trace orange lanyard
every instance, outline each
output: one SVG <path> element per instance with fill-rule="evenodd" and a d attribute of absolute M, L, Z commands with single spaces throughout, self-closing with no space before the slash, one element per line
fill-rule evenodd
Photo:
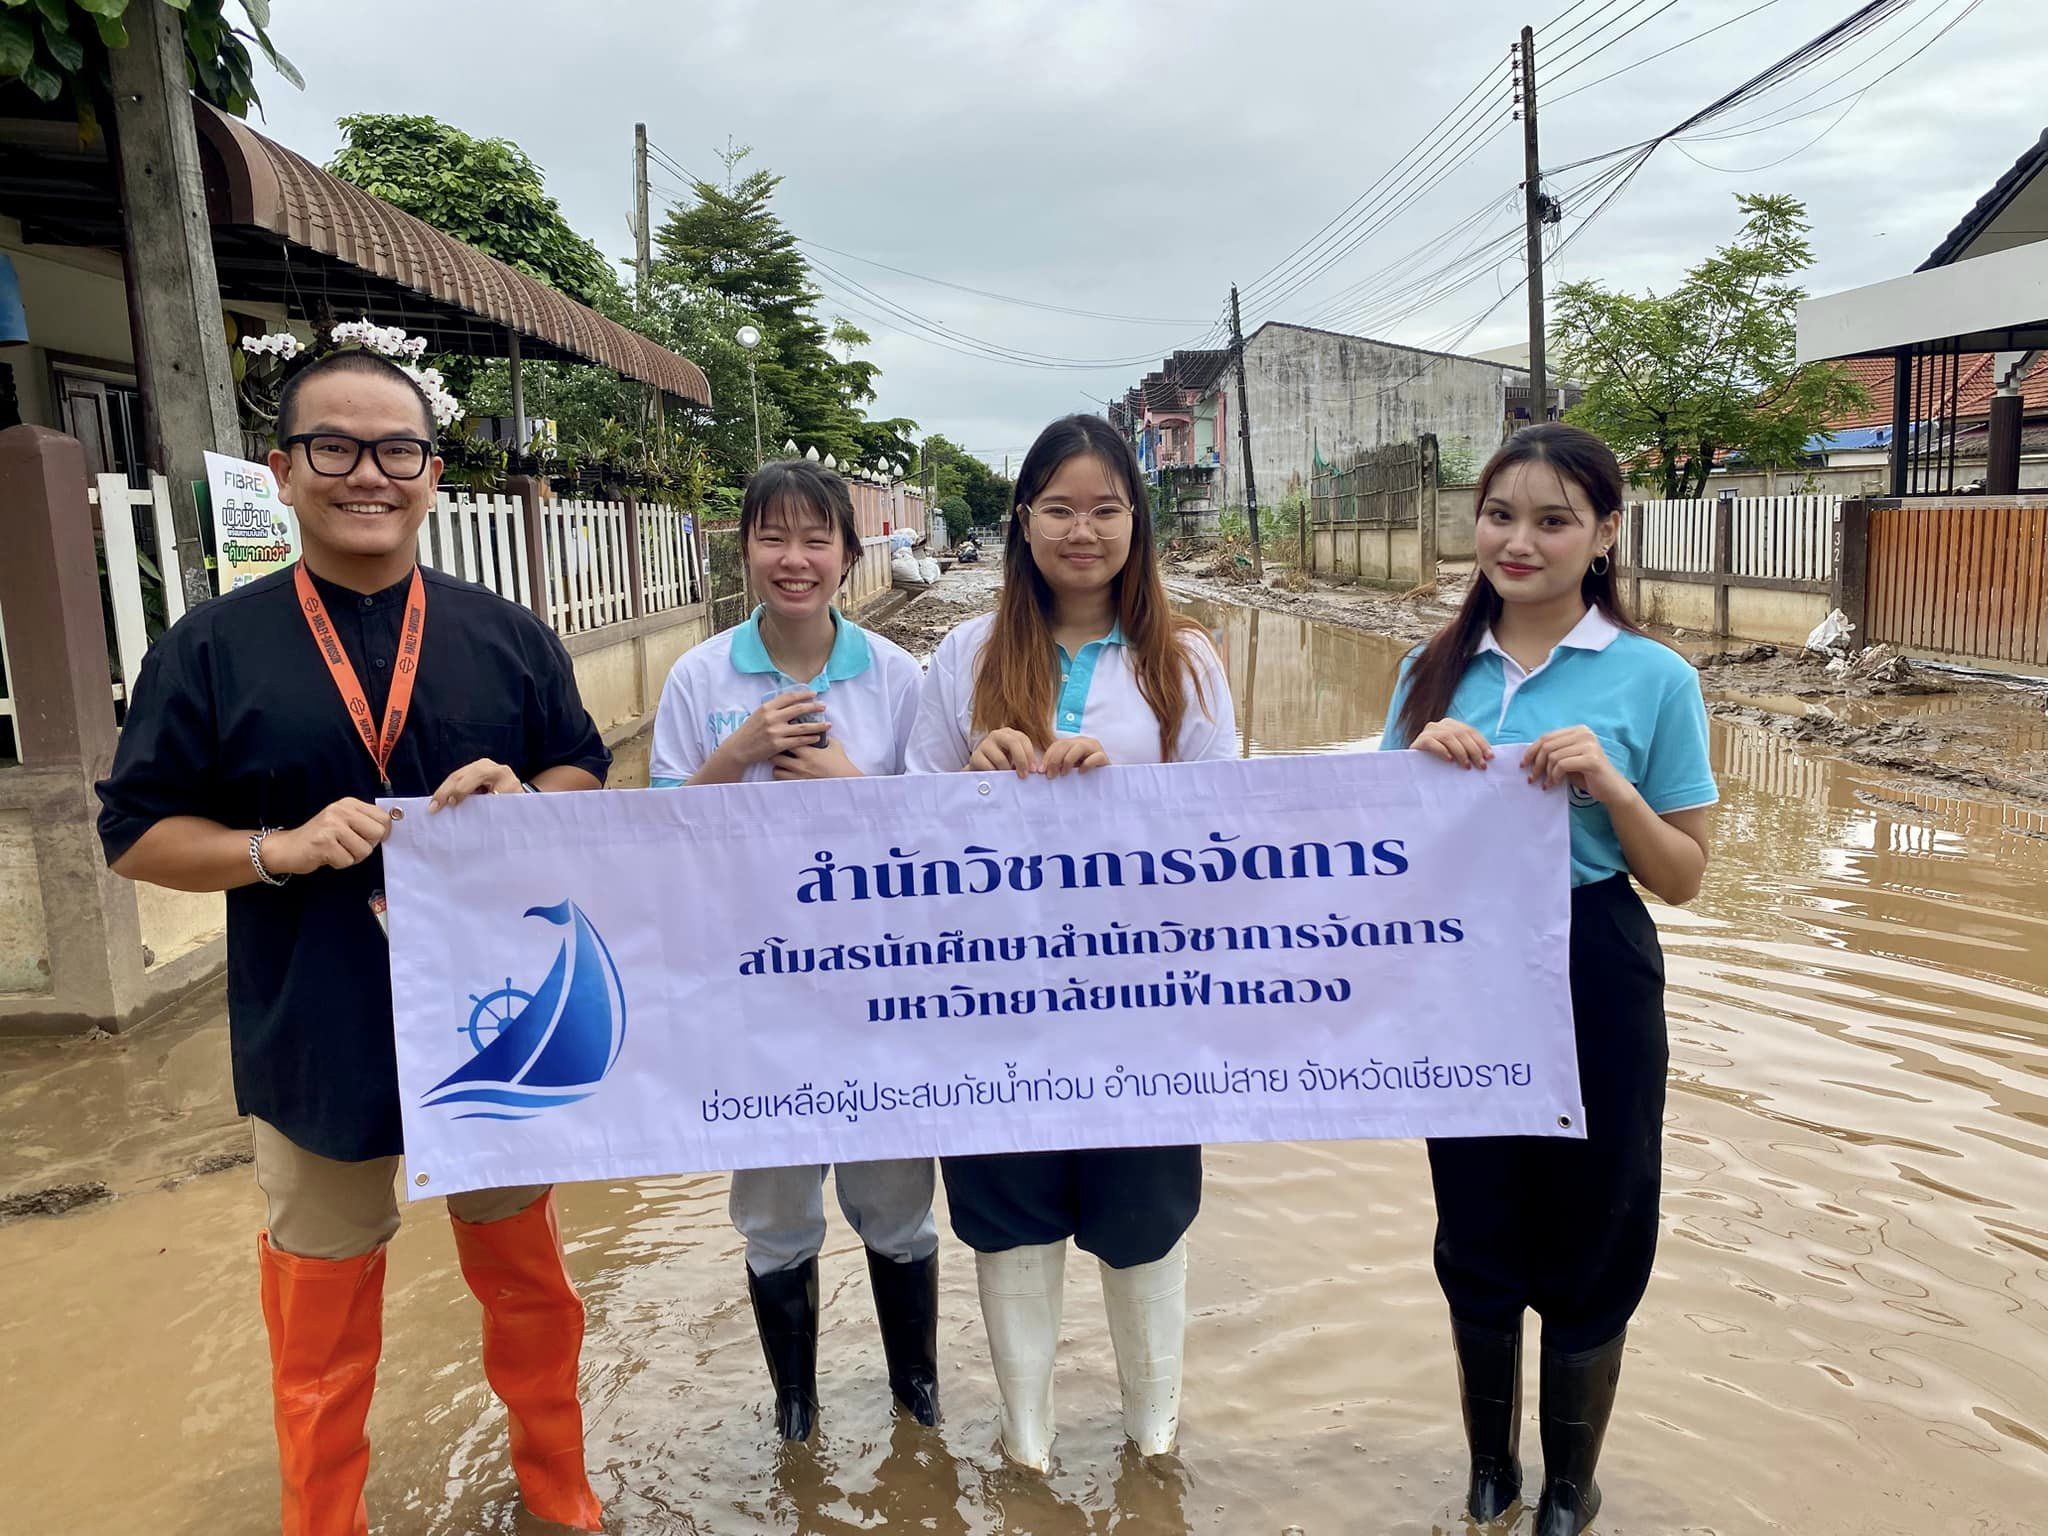
<path fill-rule="evenodd" d="M 391 789 L 388 771 L 389 760 L 405 725 L 415 681 L 424 630 L 425 601 L 423 580 L 416 565 L 407 597 L 399 649 L 381 732 L 376 728 L 364 689 L 336 634 L 328 610 L 301 561 L 294 566 L 296 590 L 304 616 L 358 734 L 378 770 L 381 787 L 388 793 Z"/>

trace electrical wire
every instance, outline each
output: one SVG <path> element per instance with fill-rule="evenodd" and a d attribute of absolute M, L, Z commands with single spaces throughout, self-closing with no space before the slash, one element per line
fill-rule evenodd
<path fill-rule="evenodd" d="M 1548 76 L 1552 84 L 1569 76 L 1643 28 L 1677 4 L 1679 0 L 1666 0 L 1663 5 L 1588 53 L 1567 64 L 1561 59 L 1554 61 L 1561 66 Z"/>
<path fill-rule="evenodd" d="M 922 274 L 797 236 L 799 244 L 866 265 L 931 284 L 1022 307 L 1084 318 L 1120 323 L 1174 326 L 1188 326 L 1202 322 L 1181 318 L 1124 315 L 1083 309 L 1017 297 Z"/>
<path fill-rule="evenodd" d="M 1297 266 L 1314 261 L 1332 231 L 1352 220 L 1356 211 L 1384 185 L 1401 175 L 1418 154 L 1428 154 L 1441 144 L 1447 129 L 1462 133 L 1475 113 L 1484 116 L 1485 102 L 1471 112 L 1467 106 L 1489 88 L 1499 89 L 1502 71 L 1498 66 L 1489 69 L 1469 91 L 1380 176 L 1319 230 L 1277 262 L 1242 286 L 1241 297 L 1258 293 L 1285 280 Z M 1333 238 L 1344 238 L 1341 232 Z"/>
<path fill-rule="evenodd" d="M 1759 4 L 1681 41 L 1553 97 L 1546 97 L 1542 108 L 1547 111 L 1553 110 L 1564 101 L 1699 41 L 1777 4 L 1781 0 L 1763 0 Z"/>

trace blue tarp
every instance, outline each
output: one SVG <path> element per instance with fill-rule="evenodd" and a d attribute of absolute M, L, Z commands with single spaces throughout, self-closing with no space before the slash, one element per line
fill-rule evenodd
<path fill-rule="evenodd" d="M 1891 425 L 1849 429 L 1814 435 L 1807 440 L 1803 451 L 1808 454 L 1820 454 L 1832 451 L 1890 448 L 1892 434 Z"/>

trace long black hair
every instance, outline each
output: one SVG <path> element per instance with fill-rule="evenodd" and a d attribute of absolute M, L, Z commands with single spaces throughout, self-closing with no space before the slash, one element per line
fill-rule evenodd
<path fill-rule="evenodd" d="M 1027 539 L 1026 512 L 1063 464 L 1082 454 L 1095 457 L 1131 504 L 1131 530 L 1127 561 L 1116 578 L 1116 612 L 1139 691 L 1159 723 L 1161 761 L 1171 761 L 1183 719 L 1191 703 L 1207 712 L 1211 705 L 1186 649 L 1202 627 L 1172 610 L 1161 576 L 1144 477 L 1130 441 L 1099 416 L 1076 414 L 1054 421 L 1042 431 L 1025 456 L 1016 482 L 1005 547 L 1003 580 L 990 640 L 982 653 L 973 693 L 972 721 L 979 732 L 1006 727 L 1022 730 L 1041 750 L 1052 741 L 1055 688 L 1052 591 L 1033 559 Z"/>
<path fill-rule="evenodd" d="M 1502 472 L 1520 463 L 1544 462 L 1581 491 L 1599 517 L 1620 516 L 1625 502 L 1625 481 L 1615 454 L 1601 438 L 1581 428 L 1554 421 L 1524 426 L 1496 451 L 1482 470 L 1474 492 L 1475 521 L 1482 513 L 1493 483 Z M 1408 672 L 1406 696 L 1394 726 L 1399 739 L 1411 744 L 1423 728 L 1446 715 L 1467 664 L 1485 632 L 1502 614 L 1502 598 L 1484 574 L 1476 569 L 1466 596 L 1456 616 L 1429 641 Z M 1611 553 L 1603 570 L 1588 569 L 1581 581 L 1581 597 L 1623 630 L 1639 631 L 1621 596 Z"/>

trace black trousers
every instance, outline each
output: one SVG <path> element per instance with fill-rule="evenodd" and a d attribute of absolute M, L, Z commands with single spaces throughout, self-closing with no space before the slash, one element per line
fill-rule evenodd
<path fill-rule="evenodd" d="M 1129 1268 L 1161 1259 L 1185 1233 L 1199 1211 L 1202 1185 L 1201 1149 L 1197 1145 L 1001 1154 L 940 1159 L 952 1223 L 957 1238 L 980 1253 L 1075 1239 L 1077 1245 L 1113 1268 Z"/>
<path fill-rule="evenodd" d="M 1573 891 L 1569 970 L 1586 1132 L 1585 1141 L 1545 1137 L 1431 1139 L 1428 1146 L 1438 1218 L 1434 1266 L 1454 1319 L 1472 1326 L 1519 1331 L 1525 1307 L 1543 1318 L 1545 1346 L 1574 1353 L 1606 1342 L 1624 1329 L 1648 1286 L 1659 1228 L 1662 1123 L 1668 1062 L 1662 953 L 1652 918 L 1625 875 Z"/>

